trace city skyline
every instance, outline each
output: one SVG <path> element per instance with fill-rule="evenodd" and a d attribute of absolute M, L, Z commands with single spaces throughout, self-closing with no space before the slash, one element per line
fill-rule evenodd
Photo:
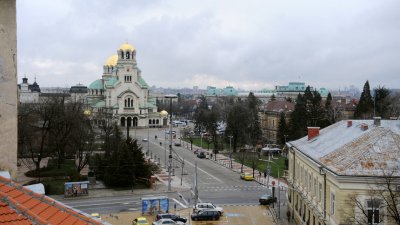
<path fill-rule="evenodd" d="M 71 86 L 81 83 L 87 86 L 102 74 L 102 67 L 108 57 L 114 53 L 121 44 L 128 42 L 136 47 L 138 64 L 142 72 L 143 77 L 150 86 L 169 88 L 191 88 L 196 85 L 203 89 L 209 86 L 224 87 L 230 85 L 238 89 L 257 90 L 300 81 L 317 88 L 342 89 L 351 85 L 361 89 L 366 80 L 370 81 L 371 87 L 384 86 L 388 88 L 398 88 L 400 65 L 396 62 L 400 55 L 400 35 L 398 23 L 400 16 L 396 11 L 400 3 L 395 1 L 376 2 L 372 1 L 350 1 L 344 5 L 337 2 L 304 1 L 300 3 L 288 1 L 256 1 L 245 4 L 239 1 L 221 1 L 217 3 L 210 1 L 195 2 L 163 1 L 120 1 L 116 2 L 98 1 L 26 1 L 22 0 L 17 2 L 18 56 L 18 83 L 26 75 L 31 82 L 35 76 L 42 87 Z"/>

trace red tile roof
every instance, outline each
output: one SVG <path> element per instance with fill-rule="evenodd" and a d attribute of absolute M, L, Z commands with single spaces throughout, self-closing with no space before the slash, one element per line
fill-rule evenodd
<path fill-rule="evenodd" d="M 265 104 L 264 106 L 264 110 L 267 112 L 290 112 L 294 110 L 295 106 L 295 104 L 291 102 L 278 100 L 274 100 L 276 101 L 271 101 Z"/>
<path fill-rule="evenodd" d="M 103 223 L 64 205 L 46 196 L 32 192 L 32 191 L 20 185 L 13 182 L 9 179 L 0 176 L 0 224 L 19 224 L 23 225 L 28 224 L 47 224 L 80 225 L 88 225 L 103 224 Z"/>

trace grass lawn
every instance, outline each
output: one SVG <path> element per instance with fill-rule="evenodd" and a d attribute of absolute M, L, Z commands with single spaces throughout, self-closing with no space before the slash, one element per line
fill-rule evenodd
<path fill-rule="evenodd" d="M 255 155 L 250 155 L 253 154 L 246 153 L 244 161 L 244 165 L 248 166 L 248 167 L 252 168 L 253 160 L 255 164 L 255 169 L 259 171 L 266 172 L 267 170 L 267 162 L 262 160 L 268 160 L 268 156 L 261 156 L 261 160 Z M 271 158 L 272 163 L 270 163 L 270 169 L 271 167 L 270 175 L 274 177 L 278 177 L 278 166 L 279 168 L 279 175 L 281 178 L 284 174 L 284 170 L 286 170 L 285 161 L 286 158 L 282 156 L 278 155 L 275 156 Z M 233 153 L 232 158 L 237 162 L 241 163 L 241 160 L 243 156 L 242 153 Z M 199 138 L 193 138 L 193 147 L 197 146 L 200 147 L 201 145 L 201 139 Z M 207 149 L 207 142 L 205 142 L 203 137 L 203 142 L 202 144 L 203 148 Z M 212 150 L 214 146 L 211 142 L 209 149 Z M 225 143 L 224 148 L 225 149 L 229 149 L 229 144 L 228 147 Z M 184 140 L 190 143 L 189 139 L 182 139 Z"/>
<path fill-rule="evenodd" d="M 263 173 L 267 171 L 267 166 L 268 162 L 262 160 L 268 160 L 268 156 L 262 156 L 259 160 L 256 155 L 252 155 L 248 154 L 244 156 L 244 165 L 250 167 L 251 169 L 254 161 L 255 167 L 255 169 L 262 172 L 262 176 L 264 176 L 264 174 Z M 277 155 L 275 157 L 271 157 L 272 164 L 271 162 L 270 165 L 270 169 L 271 167 L 270 175 L 274 177 L 278 177 L 278 166 L 279 168 L 279 176 L 282 177 L 285 169 L 285 159 L 287 159 L 283 156 Z M 242 153 L 236 153 L 231 156 L 234 158 L 236 162 L 241 163 L 242 157 L 243 157 Z"/>
<path fill-rule="evenodd" d="M 25 174 L 29 177 L 53 177 L 68 176 L 76 174 L 75 161 L 73 160 L 65 160 L 65 162 L 58 168 L 55 161 L 53 160 L 49 160 L 48 165 L 49 166 L 40 169 L 40 171 L 34 171 L 36 170 L 29 171 Z"/>
<path fill-rule="evenodd" d="M 201 147 L 201 143 L 204 149 L 210 149 L 210 150 L 214 149 L 214 144 L 212 143 L 209 144 L 209 148 L 208 145 L 208 144 L 204 137 L 201 141 L 201 138 L 192 138 L 193 140 L 193 147 L 198 146 L 196 147 Z M 190 142 L 188 138 L 186 138 L 182 139 L 190 144 Z M 226 144 L 224 142 L 224 148 L 226 148 Z M 229 149 L 229 146 L 228 147 Z"/>

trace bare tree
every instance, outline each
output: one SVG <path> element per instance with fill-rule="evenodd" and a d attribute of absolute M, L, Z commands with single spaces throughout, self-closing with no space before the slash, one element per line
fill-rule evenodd
<path fill-rule="evenodd" d="M 51 148 L 49 148 L 49 142 L 50 130 L 54 122 L 56 115 L 53 108 L 48 106 L 47 99 L 39 103 L 31 104 L 21 104 L 19 108 L 18 123 L 18 133 L 19 145 L 18 149 L 19 153 L 19 156 L 25 157 L 29 157 L 35 165 L 35 169 L 38 171 L 40 168 L 40 164 L 43 158 L 49 157 L 53 153 Z"/>
<path fill-rule="evenodd" d="M 385 217 L 388 221 L 388 224 L 395 224 L 400 225 L 400 193 L 399 191 L 400 177 L 394 176 L 394 171 L 387 173 L 382 178 L 377 178 L 375 183 L 369 185 L 370 189 L 366 195 L 360 195 L 354 194 L 349 196 L 347 204 L 351 206 L 351 210 L 350 213 L 346 213 L 350 224 L 361 225 L 367 224 L 369 225 L 376 224 L 384 222 Z"/>

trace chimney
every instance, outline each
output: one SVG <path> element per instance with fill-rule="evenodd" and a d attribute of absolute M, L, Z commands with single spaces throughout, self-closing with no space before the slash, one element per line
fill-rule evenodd
<path fill-rule="evenodd" d="M 318 136 L 319 135 L 319 131 L 320 127 L 308 127 L 308 140 L 310 140 Z"/>
<path fill-rule="evenodd" d="M 351 127 L 352 125 L 352 120 L 348 120 L 347 123 L 347 127 Z"/>
<path fill-rule="evenodd" d="M 381 117 L 376 117 L 372 118 L 374 119 L 374 125 L 377 126 L 381 126 Z"/>
<path fill-rule="evenodd" d="M 368 129 L 368 125 L 366 124 L 361 124 L 361 130 L 365 131 L 366 130 Z"/>

